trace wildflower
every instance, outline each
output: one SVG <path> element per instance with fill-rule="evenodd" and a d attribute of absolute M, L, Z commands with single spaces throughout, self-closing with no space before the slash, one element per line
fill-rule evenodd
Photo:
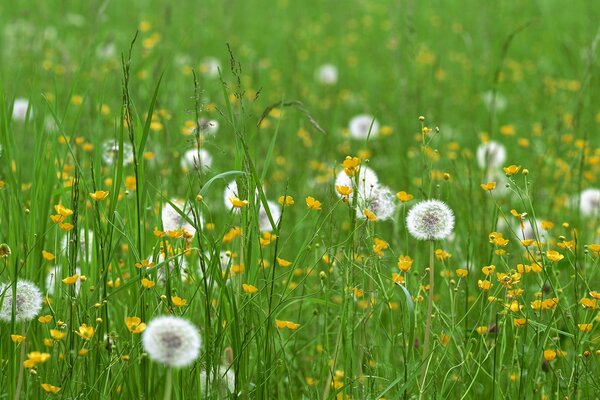
<path fill-rule="evenodd" d="M 182 297 L 176 296 L 171 296 L 171 300 L 174 306 L 175 305 L 177 307 L 182 307 L 186 305 L 187 305 L 187 300 L 180 298 Z"/>
<path fill-rule="evenodd" d="M 203 59 L 200 64 L 199 70 L 202 75 L 208 78 L 215 78 L 219 76 L 219 70 L 221 66 L 219 60 L 214 57 L 209 56 Z"/>
<path fill-rule="evenodd" d="M 53 316 L 51 315 L 43 315 L 38 318 L 38 321 L 43 324 L 49 323 L 53 318 Z"/>
<path fill-rule="evenodd" d="M 102 159 L 106 165 L 111 166 L 115 164 L 118 160 L 119 148 L 119 142 L 115 140 L 108 140 L 103 144 L 102 149 Z M 127 165 L 133 163 L 133 149 L 130 143 L 124 142 L 123 145 L 123 165 Z"/>
<path fill-rule="evenodd" d="M 234 208 L 242 208 L 246 207 L 249 203 L 248 200 L 240 200 L 239 198 L 235 197 L 230 197 L 229 200 L 231 204 Z"/>
<path fill-rule="evenodd" d="M 54 254 L 51 253 L 45 250 L 42 251 L 42 256 L 45 260 L 50 261 L 54 260 L 55 258 Z"/>
<path fill-rule="evenodd" d="M 0 243 L 0 257 L 5 258 L 12 254 L 11 249 L 6 243 L 2 243 L 1 245 Z"/>
<path fill-rule="evenodd" d="M 182 170 L 187 171 L 194 169 L 199 169 L 200 171 L 204 171 L 211 168 L 212 164 L 212 156 L 204 149 L 192 149 L 185 152 L 183 156 L 180 163 Z"/>
<path fill-rule="evenodd" d="M 141 269 L 151 268 L 156 264 L 146 259 L 144 259 L 139 262 L 141 263 L 136 263 L 135 266 L 136 268 Z"/>
<path fill-rule="evenodd" d="M 30 117 L 33 113 L 29 103 L 29 100 L 24 98 L 16 98 L 14 101 L 12 111 L 12 119 L 16 121 L 25 121 L 29 112 Z"/>
<path fill-rule="evenodd" d="M 286 328 L 290 330 L 297 330 L 300 326 L 300 324 L 289 321 L 279 320 L 275 319 L 275 324 L 278 329 L 284 329 Z"/>
<path fill-rule="evenodd" d="M 146 329 L 147 325 L 140 321 L 142 320 L 138 317 L 128 317 L 125 319 L 125 323 L 127 328 L 131 333 L 136 334 L 141 333 Z"/>
<path fill-rule="evenodd" d="M 200 118 L 198 121 L 198 125 L 200 132 L 201 135 L 207 134 L 212 136 L 216 135 L 219 129 L 219 123 L 217 120 L 213 120 L 204 118 Z"/>
<path fill-rule="evenodd" d="M 507 167 L 502 168 L 507 176 L 511 176 L 519 172 L 521 168 L 521 166 L 513 165 L 511 165 Z"/>
<path fill-rule="evenodd" d="M 549 250 L 546 252 L 546 256 L 550 261 L 557 262 L 563 259 L 564 257 L 565 256 L 561 254 L 554 250 Z"/>
<path fill-rule="evenodd" d="M 85 340 L 89 340 L 90 339 L 94 336 L 95 332 L 94 328 L 84 323 L 79 328 L 75 333 L 83 339 Z"/>
<path fill-rule="evenodd" d="M 486 334 L 488 331 L 488 327 L 486 326 L 479 326 L 475 328 L 476 332 L 480 335 Z"/>
<path fill-rule="evenodd" d="M 549 362 L 554 360 L 556 358 L 557 354 L 558 353 L 554 350 L 549 349 L 545 350 L 544 350 L 543 354 L 544 360 Z"/>
<path fill-rule="evenodd" d="M 279 266 L 284 267 L 288 267 L 293 264 L 289 261 L 282 258 L 277 257 L 276 259 Z"/>
<path fill-rule="evenodd" d="M 44 353 L 36 351 L 27 354 L 28 359 L 23 362 L 23 366 L 30 369 L 35 367 L 39 364 L 43 363 L 49 360 L 50 358 L 50 354 L 48 353 Z"/>
<path fill-rule="evenodd" d="M 13 342 L 18 344 L 23 342 L 24 341 L 26 337 L 21 335 L 15 334 L 11 334 L 11 339 Z"/>
<path fill-rule="evenodd" d="M 67 334 L 59 330 L 53 329 L 51 329 L 50 332 L 50 336 L 55 340 L 59 340 L 63 339 L 66 335 Z"/>
<path fill-rule="evenodd" d="M 77 274 L 76 274 L 69 277 L 63 279 L 62 282 L 66 284 L 67 285 L 71 285 L 75 284 L 78 280 L 80 276 Z"/>
<path fill-rule="evenodd" d="M 578 327 L 580 331 L 584 333 L 588 333 L 591 332 L 593 325 L 594 324 L 588 323 L 584 323 L 582 324 L 578 324 Z"/>
<path fill-rule="evenodd" d="M 456 275 L 460 278 L 464 278 L 468 275 L 468 271 L 467 269 L 459 268 L 455 270 Z"/>
<path fill-rule="evenodd" d="M 310 196 L 307 196 L 305 200 L 308 208 L 312 210 L 320 211 L 321 209 L 321 202 Z"/>
<path fill-rule="evenodd" d="M 0 320 L 11 322 L 13 307 L 13 300 L 15 301 L 15 320 L 18 322 L 25 322 L 30 321 L 35 318 L 42 308 L 42 294 L 35 284 L 27 280 L 17 280 L 16 285 L 16 293 L 14 299 L 12 291 L 12 284 L 0 284 L 0 295 L 4 293 L 4 297 L 0 311 Z"/>
<path fill-rule="evenodd" d="M 248 294 L 253 294 L 257 292 L 259 290 L 255 286 L 248 284 L 243 283 L 242 286 L 243 291 Z"/>
<path fill-rule="evenodd" d="M 336 66 L 332 64 L 322 64 L 317 70 L 315 76 L 316 80 L 320 83 L 324 85 L 330 86 L 336 84 L 338 80 L 338 71 Z"/>
<path fill-rule="evenodd" d="M 410 270 L 413 264 L 413 259 L 409 256 L 399 256 L 397 265 L 398 267 L 401 271 L 406 272 Z"/>
<path fill-rule="evenodd" d="M 349 186 L 342 186 L 336 185 L 336 192 L 344 198 L 347 198 L 353 191 L 353 189 Z"/>
<path fill-rule="evenodd" d="M 342 166 L 346 175 L 347 176 L 351 178 L 355 176 L 355 174 L 359 171 L 360 167 L 360 158 L 356 157 L 347 156 L 343 162 L 342 161 Z"/>
<path fill-rule="evenodd" d="M 373 191 L 378 185 L 378 179 L 376 174 L 370 167 L 361 167 L 358 173 L 357 183 L 354 178 L 349 177 L 343 170 L 337 175 L 335 183 L 336 190 L 339 196 L 343 199 L 348 199 L 350 194 L 356 190 L 359 199 L 366 203 L 371 197 Z"/>
<path fill-rule="evenodd" d="M 354 139 L 361 140 L 366 140 L 369 136 L 374 138 L 378 136 L 380 127 L 379 123 L 372 115 L 366 114 L 361 114 L 352 118 L 349 123 L 349 127 L 350 137 Z"/>
<path fill-rule="evenodd" d="M 373 251 L 375 255 L 379 257 L 383 257 L 384 254 L 383 251 L 389 248 L 389 243 L 383 240 L 378 238 L 374 238 Z"/>
<path fill-rule="evenodd" d="M 478 286 L 481 290 L 485 291 L 489 291 L 492 286 L 493 288 L 493 284 L 489 281 L 485 280 L 478 280 Z"/>
<path fill-rule="evenodd" d="M 455 219 L 452 211 L 444 202 L 437 200 L 426 200 L 418 203 L 410 209 L 406 218 L 406 223 L 410 234 L 418 240 L 440 240 L 449 236 L 453 231 Z"/>
<path fill-rule="evenodd" d="M 188 321 L 182 318 L 171 316 L 160 316 L 151 321 L 143 333 L 142 339 L 143 347 L 151 359 L 164 364 L 169 367 L 181 368 L 193 363 L 199 355 L 201 340 L 196 327 Z"/>
<path fill-rule="evenodd" d="M 525 326 L 527 321 L 525 318 L 515 318 L 513 321 L 513 323 L 516 328 L 520 328 Z"/>
<path fill-rule="evenodd" d="M 105 199 L 109 194 L 109 192 L 107 191 L 95 191 L 97 192 L 91 193 L 89 194 L 92 199 L 96 201 L 101 201 Z"/>
<path fill-rule="evenodd" d="M 45 392 L 50 393 L 58 393 L 61 389 L 61 387 L 51 385 L 51 384 L 46 383 L 42 383 L 41 386 L 44 390 Z"/>
<path fill-rule="evenodd" d="M 591 299 L 587 298 L 583 298 L 581 299 L 580 300 L 580 304 L 586 309 L 597 309 L 598 307 L 596 298 Z"/>
<path fill-rule="evenodd" d="M 392 217 L 395 209 L 395 205 L 393 192 L 388 187 L 377 185 L 369 192 L 367 196 L 359 196 L 358 207 L 364 209 L 362 213 L 357 212 L 357 216 L 360 218 L 366 218 L 372 221 L 379 220 L 387 220 Z"/>
<path fill-rule="evenodd" d="M 490 191 L 496 188 L 496 182 L 492 181 L 485 184 L 482 184 L 480 185 L 482 189 L 486 191 Z"/>
<path fill-rule="evenodd" d="M 400 202 L 405 203 L 413 199 L 413 195 L 409 194 L 408 193 L 404 191 L 399 191 L 401 192 L 397 192 L 396 195 L 397 198 Z"/>
<path fill-rule="evenodd" d="M 493 141 L 489 141 L 489 142 L 482 144 L 477 148 L 476 155 L 479 167 L 483 169 L 487 167 L 493 169 L 501 166 L 505 162 L 506 158 L 506 151 L 505 147 L 501 144 L 497 142 Z"/>
<path fill-rule="evenodd" d="M 600 209 L 600 190 L 598 189 L 591 188 L 582 191 L 580 195 L 580 199 L 579 206 L 581 213 L 585 216 L 589 216 L 596 215 Z"/>
<path fill-rule="evenodd" d="M 146 278 L 142 278 L 141 283 L 144 288 L 149 289 L 155 286 L 155 282 L 152 281 Z"/>
<path fill-rule="evenodd" d="M 292 196 L 287 195 L 285 196 L 280 196 L 278 200 L 279 204 L 283 205 L 284 206 L 290 206 L 294 204 L 294 200 Z"/>

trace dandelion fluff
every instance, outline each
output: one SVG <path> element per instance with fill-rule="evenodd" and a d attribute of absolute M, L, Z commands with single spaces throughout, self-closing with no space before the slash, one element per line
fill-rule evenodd
<path fill-rule="evenodd" d="M 272 227 L 266 211 L 261 201 L 258 218 L 259 228 L 260 232 L 268 232 L 272 231 Z M 267 199 L 267 205 L 272 217 L 275 224 L 278 222 L 281 216 L 281 207 L 276 203 Z"/>
<path fill-rule="evenodd" d="M 600 189 L 590 188 L 582 191 L 580 197 L 579 207 L 581 212 L 584 216 L 592 216 L 597 214 L 600 210 Z"/>
<path fill-rule="evenodd" d="M 501 144 L 494 141 L 490 141 L 482 144 L 477 148 L 476 155 L 477 161 L 480 168 L 486 168 L 486 166 L 490 168 L 496 168 L 501 167 L 504 163 L 506 159 L 506 151 L 505 147 Z"/>
<path fill-rule="evenodd" d="M 335 85 L 338 80 L 338 71 L 336 66 L 332 64 L 324 64 L 319 67 L 316 72 L 316 80 L 320 83 L 324 85 Z"/>
<path fill-rule="evenodd" d="M 118 161 L 119 143 L 115 140 L 112 139 L 105 142 L 102 147 L 102 159 L 106 165 L 112 166 Z M 123 142 L 123 165 L 127 165 L 133 163 L 133 149 L 131 144 Z"/>
<path fill-rule="evenodd" d="M 354 190 L 358 190 L 358 197 L 365 199 L 369 197 L 374 188 L 378 186 L 378 177 L 374 170 L 368 167 L 361 166 L 358 175 L 358 185 L 355 184 L 355 177 L 348 177 L 347 175 L 343 170 L 338 173 L 335 183 L 336 186 L 344 186 L 353 188 Z M 336 191 L 337 195 L 341 197 L 341 195 Z"/>
<path fill-rule="evenodd" d="M 433 199 L 419 202 L 412 207 L 409 211 L 406 218 L 407 227 L 411 235 L 419 240 L 440 240 L 449 236 L 453 231 L 455 220 L 452 210 L 442 201 Z"/>
<path fill-rule="evenodd" d="M 166 232 L 182 229 L 189 235 L 194 236 L 197 230 L 184 218 L 178 212 L 170 203 L 166 203 L 163 207 L 161 214 L 163 229 Z M 193 221 L 193 214 L 190 205 L 179 199 L 171 199 L 171 202 L 189 218 Z M 202 225 L 202 221 L 200 221 L 200 225 Z"/>
<path fill-rule="evenodd" d="M 221 398 L 225 398 L 229 393 L 233 393 L 235 390 L 235 374 L 232 368 L 228 368 L 224 366 L 220 366 L 217 372 L 217 377 L 211 374 L 208 386 L 206 388 L 206 373 L 203 369 L 200 374 L 200 382 L 201 392 L 203 395 L 214 396 L 223 396 Z"/>
<path fill-rule="evenodd" d="M 365 208 L 374 213 L 378 220 L 386 220 L 392 218 L 396 205 L 395 196 L 391 189 L 385 186 L 379 185 L 374 187 L 367 197 L 363 199 L 359 199 L 359 209 L 357 209 L 357 217 L 362 218 L 366 218 L 362 210 Z"/>
<path fill-rule="evenodd" d="M 214 78 L 218 77 L 219 73 L 220 64 L 219 60 L 213 57 L 207 57 L 202 60 L 200 67 L 200 73 L 204 76 L 208 78 Z"/>
<path fill-rule="evenodd" d="M 361 114 L 352 118 L 349 123 L 349 127 L 350 137 L 354 139 L 363 140 L 370 136 L 372 138 L 376 137 L 379 133 L 379 123 L 372 115 L 366 114 Z"/>
<path fill-rule="evenodd" d="M 200 351 L 201 341 L 199 334 L 196 327 L 192 323 L 185 319 L 173 316 L 161 316 L 152 320 L 148 325 L 142 336 L 143 347 L 151 359 L 170 367 L 181 368 L 189 365 L 197 359 Z"/>
<path fill-rule="evenodd" d="M 185 152 L 180 162 L 182 170 L 187 171 L 198 168 L 202 171 L 211 168 L 212 164 L 212 156 L 204 149 L 192 149 Z"/>
<path fill-rule="evenodd" d="M 33 114 L 30 108 L 29 100 L 24 98 L 18 98 L 14 100 L 12 112 L 12 119 L 16 121 L 25 121 L 27 117 L 28 109 L 30 116 Z"/>
<path fill-rule="evenodd" d="M 18 280 L 16 284 L 15 320 L 18 322 L 25 322 L 30 321 L 36 317 L 42 308 L 42 295 L 39 289 L 33 282 L 26 280 Z M 0 319 L 7 322 L 11 321 L 13 305 L 13 288 L 11 283 L 8 284 L 4 283 L 0 285 L 0 299 L 3 295 L 2 305 L 0 309 Z"/>

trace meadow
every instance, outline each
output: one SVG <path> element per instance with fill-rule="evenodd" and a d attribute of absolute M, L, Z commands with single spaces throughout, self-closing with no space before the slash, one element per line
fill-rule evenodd
<path fill-rule="evenodd" d="M 304 0 L 107 1 L 33 0 L 0 5 L 0 399 L 600 399 L 600 81 L 599 74 L 600 10 L 593 1 L 566 3 L 556 0 L 519 2 L 351 0 L 347 2 Z"/>

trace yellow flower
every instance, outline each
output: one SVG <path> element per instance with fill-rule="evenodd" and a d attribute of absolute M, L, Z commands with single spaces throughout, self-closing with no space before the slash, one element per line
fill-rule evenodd
<path fill-rule="evenodd" d="M 595 299 L 583 298 L 580 300 L 580 304 L 586 309 L 596 309 L 597 307 L 597 300 Z"/>
<path fill-rule="evenodd" d="M 399 256 L 397 265 L 400 270 L 404 272 L 405 272 L 409 271 L 413 264 L 413 259 L 409 256 Z"/>
<path fill-rule="evenodd" d="M 295 203 L 293 197 L 288 195 L 284 195 L 286 196 L 280 196 L 278 200 L 279 204 L 286 206 L 290 206 L 294 204 Z"/>
<path fill-rule="evenodd" d="M 519 172 L 521 168 L 521 166 L 513 165 L 509 165 L 511 166 L 505 167 L 503 169 L 507 176 L 511 176 Z"/>
<path fill-rule="evenodd" d="M 286 328 L 290 330 L 297 330 L 300 326 L 300 324 L 289 321 L 277 320 L 276 318 L 275 323 L 275 324 L 278 329 L 282 329 Z"/>
<path fill-rule="evenodd" d="M 482 335 L 487 333 L 488 331 L 488 327 L 486 326 L 479 326 L 475 329 L 478 334 Z"/>
<path fill-rule="evenodd" d="M 59 330 L 51 329 L 50 331 L 50 335 L 53 339 L 58 340 L 60 340 L 66 336 L 66 333 L 63 332 Z"/>
<path fill-rule="evenodd" d="M 97 201 L 101 201 L 105 199 L 109 194 L 109 192 L 107 191 L 97 191 L 93 193 L 90 193 L 89 195 L 93 200 Z"/>
<path fill-rule="evenodd" d="M 73 229 L 74 227 L 74 225 L 69 223 L 61 223 L 59 226 L 61 230 L 65 231 L 69 231 Z"/>
<path fill-rule="evenodd" d="M 524 318 L 517 318 L 513 320 L 513 323 L 516 328 L 524 327 L 526 324 L 527 320 Z"/>
<path fill-rule="evenodd" d="M 150 268 L 154 266 L 155 264 L 154 262 L 150 262 L 146 259 L 144 259 L 139 262 L 141 263 L 137 263 L 136 262 L 135 267 L 139 269 L 146 268 Z"/>
<path fill-rule="evenodd" d="M 43 315 L 38 318 L 38 321 L 43 324 L 49 323 L 53 318 L 53 316 L 51 315 Z"/>
<path fill-rule="evenodd" d="M 138 317 L 128 317 L 125 319 L 125 323 L 129 331 L 134 334 L 142 333 L 146 328 L 146 324 L 142 322 L 140 318 Z"/>
<path fill-rule="evenodd" d="M 61 280 L 67 285 L 71 285 L 75 284 L 78 279 L 79 279 L 79 275 L 77 274 L 76 274 Z"/>
<path fill-rule="evenodd" d="M 460 268 L 455 270 L 456 275 L 460 278 L 464 278 L 468 275 L 468 271 L 469 270 Z"/>
<path fill-rule="evenodd" d="M 484 291 L 488 291 L 493 285 L 490 281 L 484 280 L 478 280 L 478 287 Z"/>
<path fill-rule="evenodd" d="M 174 305 L 178 307 L 181 307 L 187 305 L 187 300 L 180 298 L 182 297 L 176 296 L 171 296 L 171 300 Z"/>
<path fill-rule="evenodd" d="M 149 289 L 155 286 L 155 282 L 152 281 L 148 279 L 144 278 L 142 278 L 141 283 L 144 288 Z"/>
<path fill-rule="evenodd" d="M 344 186 L 336 185 L 336 191 L 342 196 L 349 196 L 353 191 L 353 189 L 352 188 L 348 186 Z"/>
<path fill-rule="evenodd" d="M 356 157 L 347 156 L 345 160 L 342 162 L 342 166 L 344 169 L 344 171 L 348 177 L 352 177 L 358 172 L 360 164 L 360 160 Z"/>
<path fill-rule="evenodd" d="M 398 200 L 403 203 L 407 202 L 413 199 L 413 195 L 410 194 L 404 191 L 399 191 L 401 192 L 397 192 L 396 197 L 397 195 Z"/>
<path fill-rule="evenodd" d="M 363 211 L 364 216 L 370 221 L 376 221 L 377 219 L 376 215 L 372 212 L 366 208 Z"/>
<path fill-rule="evenodd" d="M 15 343 L 20 343 L 24 341 L 26 337 L 21 335 L 15 334 L 11 334 L 11 340 Z"/>
<path fill-rule="evenodd" d="M 55 256 L 51 253 L 45 250 L 43 250 L 42 253 L 43 258 L 48 261 L 54 260 L 55 258 Z"/>
<path fill-rule="evenodd" d="M 384 254 L 383 251 L 389 248 L 389 243 L 383 240 L 378 238 L 374 238 L 373 250 L 374 254 L 382 258 Z"/>
<path fill-rule="evenodd" d="M 279 266 L 284 267 L 288 267 L 293 264 L 289 261 L 282 258 L 277 257 L 276 259 Z"/>
<path fill-rule="evenodd" d="M 233 207 L 237 208 L 241 208 L 245 207 L 249 204 L 247 200 L 240 200 L 239 198 L 235 197 L 229 197 L 229 199 Z"/>
<path fill-rule="evenodd" d="M 549 362 L 554 360 L 556 358 L 557 354 L 558 353 L 554 350 L 549 349 L 545 350 L 544 349 L 543 355 L 545 360 Z"/>
<path fill-rule="evenodd" d="M 494 181 L 483 184 L 480 185 L 482 189 L 486 191 L 490 191 L 496 188 L 496 182 L 492 182 Z"/>
<path fill-rule="evenodd" d="M 316 210 L 317 211 L 321 210 L 321 202 L 310 196 L 309 196 L 305 198 L 307 206 L 307 207 L 312 210 Z"/>
<path fill-rule="evenodd" d="M 564 257 L 565 256 L 561 254 L 554 250 L 548 250 L 546 254 L 547 257 L 550 261 L 557 262 L 563 259 Z"/>
<path fill-rule="evenodd" d="M 242 284 L 242 288 L 245 293 L 252 294 L 256 293 L 258 290 L 259 289 L 254 286 L 249 284 L 244 284 L 246 283 Z"/>
<path fill-rule="evenodd" d="M 78 331 L 74 332 L 84 340 L 88 340 L 90 339 L 94 336 L 95 332 L 94 328 L 84 323 L 80 326 Z"/>
<path fill-rule="evenodd" d="M 492 275 L 496 267 L 493 265 L 489 265 L 491 266 L 485 266 L 482 268 L 482 272 L 487 276 L 488 276 Z"/>
<path fill-rule="evenodd" d="M 60 204 L 58 204 L 54 206 L 55 210 L 60 216 L 67 217 L 73 214 L 73 211 L 70 209 L 66 208 Z"/>
<path fill-rule="evenodd" d="M 42 383 L 41 386 L 47 393 L 58 393 L 61 389 L 61 387 L 54 386 L 50 384 L 46 383 Z"/>
<path fill-rule="evenodd" d="M 49 353 L 43 353 L 36 351 L 35 351 L 28 354 L 28 359 L 23 362 L 23 366 L 30 369 L 33 368 L 39 364 L 46 362 L 46 361 L 51 358 Z"/>
<path fill-rule="evenodd" d="M 591 332 L 593 325 L 590 323 L 584 323 L 582 324 L 578 324 L 578 327 L 580 331 L 586 333 Z"/>

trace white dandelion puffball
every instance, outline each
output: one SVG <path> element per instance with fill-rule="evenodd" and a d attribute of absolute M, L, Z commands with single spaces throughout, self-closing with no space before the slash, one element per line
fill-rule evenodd
<path fill-rule="evenodd" d="M 29 100 L 24 98 L 18 98 L 14 100 L 12 112 L 12 119 L 16 121 L 25 121 L 27 117 L 27 113 L 29 109 L 30 117 L 33 113 L 29 108 Z"/>
<path fill-rule="evenodd" d="M 196 229 L 184 218 L 178 212 L 170 203 L 165 203 L 161 213 L 161 217 L 164 231 L 167 232 L 182 229 L 192 236 L 196 234 Z M 193 215 L 191 206 L 182 200 L 178 199 L 171 199 L 171 202 L 191 220 L 193 221 Z M 202 225 L 202 219 L 198 222 Z"/>
<path fill-rule="evenodd" d="M 79 261 L 83 260 L 90 261 L 92 257 L 93 247 L 93 239 L 94 235 L 93 231 L 89 229 L 81 228 L 79 234 L 78 238 L 80 246 L 76 250 L 77 260 Z M 68 255 L 69 234 L 66 234 L 61 241 L 61 250 L 67 257 Z"/>
<path fill-rule="evenodd" d="M 481 169 L 486 168 L 486 166 L 490 168 L 496 168 L 501 167 L 504 163 L 506 159 L 506 150 L 504 145 L 494 141 L 490 141 L 482 144 L 477 148 L 476 155 L 478 164 Z"/>
<path fill-rule="evenodd" d="M 233 260 L 231 252 L 221 250 L 218 256 L 220 260 L 213 262 L 213 256 L 214 256 L 211 252 L 207 251 L 204 253 L 205 267 L 208 270 L 213 265 L 218 265 L 220 270 L 222 273 L 226 272 L 233 262 Z M 199 261 L 198 266 L 198 275 L 202 277 L 203 276 L 202 267 L 201 263 Z M 210 271 L 207 271 L 207 275 L 209 275 Z M 210 282 L 210 278 L 208 281 Z"/>
<path fill-rule="evenodd" d="M 210 120 L 202 118 L 198 120 L 198 124 L 200 131 L 201 134 L 207 134 L 212 136 L 216 135 L 219 129 L 219 122 L 216 120 Z"/>
<path fill-rule="evenodd" d="M 412 207 L 409 211 L 406 218 L 406 223 L 410 234 L 418 240 L 440 240 L 449 236 L 453 231 L 455 220 L 452 210 L 442 201 L 433 199 L 419 202 Z"/>
<path fill-rule="evenodd" d="M 336 66 L 332 64 L 324 64 L 319 67 L 316 72 L 316 80 L 320 83 L 324 85 L 335 85 L 338 80 L 338 70 Z"/>
<path fill-rule="evenodd" d="M 363 140 L 370 136 L 372 138 L 376 137 L 379 133 L 379 123 L 372 115 L 366 114 L 361 114 L 352 118 L 349 123 L 349 127 L 350 137 L 354 139 Z"/>
<path fill-rule="evenodd" d="M 271 224 L 265 209 L 261 201 L 259 212 L 258 220 L 259 226 L 259 230 L 262 232 L 271 232 L 272 228 Z M 267 205 L 272 217 L 275 224 L 277 224 L 281 216 L 281 207 L 276 203 L 267 199 Z"/>
<path fill-rule="evenodd" d="M 482 100 L 488 110 L 492 111 L 492 107 L 494 107 L 496 111 L 500 112 L 504 110 L 507 105 L 507 101 L 505 97 L 499 93 L 496 92 L 496 96 L 494 100 L 494 95 L 492 91 L 486 91 L 481 96 Z"/>
<path fill-rule="evenodd" d="M 581 212 L 584 216 L 589 216 L 598 214 L 600 210 L 600 189 L 590 188 L 582 191 L 580 197 L 579 207 Z"/>
<path fill-rule="evenodd" d="M 148 259 L 158 265 L 156 267 L 156 274 L 157 280 L 161 285 L 165 285 L 167 280 L 167 266 L 168 268 L 169 277 L 172 278 L 176 275 L 180 277 L 181 282 L 188 282 L 188 266 L 189 264 L 185 256 L 182 254 L 170 259 L 168 263 L 164 264 L 165 258 L 164 253 L 160 252 L 157 258 L 151 257 Z"/>
<path fill-rule="evenodd" d="M 42 295 L 39 289 L 33 282 L 26 280 L 18 280 L 16 284 L 16 295 L 15 320 L 18 322 L 25 322 L 33 320 L 38 314 L 42 307 Z M 13 290 L 12 283 L 4 283 L 0 285 L 0 296 L 4 296 L 0 313 L 0 320 L 10 322 L 11 320 L 13 305 Z"/>
<path fill-rule="evenodd" d="M 357 217 L 364 219 L 366 217 L 363 211 L 366 208 L 373 213 L 374 213 L 378 220 L 388 220 L 393 216 L 396 204 L 395 195 L 390 188 L 382 185 L 379 185 L 374 187 L 367 197 L 363 199 L 359 199 L 359 207 L 357 210 Z"/>
<path fill-rule="evenodd" d="M 237 184 L 238 183 L 234 180 L 228 183 L 225 188 L 223 197 L 224 199 L 224 203 L 227 208 L 231 210 L 234 210 L 234 212 L 239 212 L 239 209 L 236 208 L 235 209 L 230 200 L 230 198 L 234 197 L 238 197 L 239 199 L 239 194 Z"/>
<path fill-rule="evenodd" d="M 55 294 L 60 288 L 62 284 L 62 266 L 55 266 L 47 273 L 45 282 L 47 294 L 51 296 Z M 78 279 L 75 284 L 75 292 L 76 296 L 79 295 L 80 290 L 81 286 L 81 281 Z M 81 268 L 77 267 L 74 274 L 81 275 Z"/>
<path fill-rule="evenodd" d="M 361 166 L 358 175 L 358 184 L 356 186 L 355 177 L 348 177 L 346 173 L 343 170 L 339 172 L 336 178 L 335 186 L 344 186 L 353 188 L 354 190 L 358 190 L 358 195 L 359 199 L 366 199 L 370 197 L 370 195 L 374 188 L 378 186 L 378 177 L 374 170 L 365 166 Z M 336 191 L 337 197 L 342 197 L 337 191 Z"/>
<path fill-rule="evenodd" d="M 181 160 L 181 168 L 185 171 L 187 171 L 198 168 L 202 171 L 208 169 L 212 166 L 212 156 L 204 149 L 191 149 L 186 152 L 183 156 Z"/>
<path fill-rule="evenodd" d="M 118 161 L 119 145 L 118 141 L 112 139 L 105 142 L 102 147 L 102 158 L 105 164 L 111 166 L 115 164 Z M 127 165 L 133 163 L 133 149 L 130 143 L 123 142 L 123 165 Z"/>
<path fill-rule="evenodd" d="M 200 374 L 200 383 L 201 393 L 212 397 L 213 395 L 220 396 L 227 396 L 229 393 L 233 393 L 235 389 L 235 374 L 233 368 L 228 368 L 224 366 L 220 366 L 218 370 L 218 375 L 211 374 L 207 391 L 206 382 L 206 373 L 203 369 Z M 218 397 L 222 399 L 226 397 Z"/>
<path fill-rule="evenodd" d="M 192 323 L 185 319 L 173 316 L 160 316 L 151 321 L 142 335 L 142 341 L 144 349 L 152 360 L 162 363 L 169 367 L 181 368 L 190 365 L 198 358 L 201 344 L 200 336 L 197 329 Z"/>
<path fill-rule="evenodd" d="M 210 78 L 214 78 L 218 77 L 219 73 L 220 64 L 219 60 L 213 57 L 207 57 L 202 60 L 200 67 L 200 73 L 204 76 Z"/>
<path fill-rule="evenodd" d="M 516 230 L 518 232 L 518 236 L 523 240 L 536 240 L 536 234 L 539 234 L 540 240 L 549 233 L 543 227 L 541 220 L 535 220 L 535 228 L 527 218 L 523 223 L 523 229 L 518 223 Z"/>

